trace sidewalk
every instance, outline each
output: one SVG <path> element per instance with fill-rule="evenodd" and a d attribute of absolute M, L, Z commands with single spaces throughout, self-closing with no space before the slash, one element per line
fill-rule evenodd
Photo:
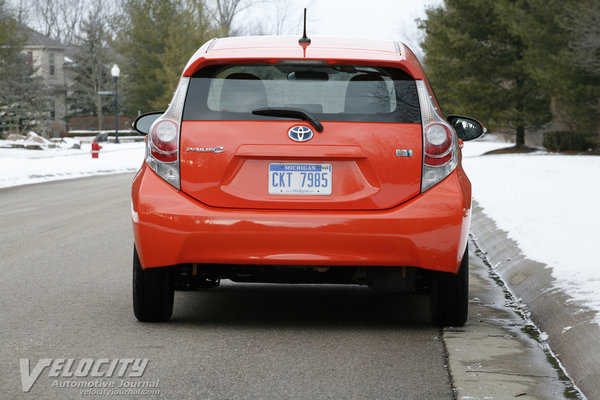
<path fill-rule="evenodd" d="M 442 331 L 447 354 L 450 373 L 456 399 L 507 399 L 511 398 L 528 399 L 583 399 L 581 394 L 561 369 L 537 330 L 528 319 L 523 318 L 521 310 L 515 308 L 513 302 L 504 286 L 495 281 L 496 277 L 491 273 L 475 243 L 471 241 L 469 245 L 470 258 L 470 271 L 469 318 L 464 327 L 446 328 Z"/>
<path fill-rule="evenodd" d="M 600 399 L 600 330 L 597 324 L 592 322 L 596 313 L 573 301 L 568 294 L 552 285 L 553 279 L 550 269 L 543 264 L 525 258 L 516 243 L 508 237 L 506 232 L 497 228 L 495 222 L 483 213 L 481 208 L 475 201 L 473 205 L 472 233 L 477 244 L 484 253 L 494 272 L 500 276 L 513 295 L 525 304 L 532 320 L 547 338 L 549 345 L 574 382 L 589 399 Z"/>

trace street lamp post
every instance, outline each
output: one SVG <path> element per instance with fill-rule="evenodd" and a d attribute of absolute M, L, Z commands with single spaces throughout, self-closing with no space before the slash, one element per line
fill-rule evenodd
<path fill-rule="evenodd" d="M 120 70 L 117 64 L 114 64 L 111 70 L 111 75 L 113 76 L 115 84 L 115 97 L 114 101 L 115 117 L 115 143 L 119 143 L 118 130 L 118 89 L 117 82 L 120 74 Z"/>

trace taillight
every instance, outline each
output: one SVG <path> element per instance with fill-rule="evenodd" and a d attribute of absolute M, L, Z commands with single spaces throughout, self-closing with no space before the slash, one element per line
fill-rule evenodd
<path fill-rule="evenodd" d="M 452 132 L 444 125 L 437 123 L 433 123 L 424 127 L 424 147 L 425 153 L 424 160 L 425 164 L 436 166 L 441 165 L 449 161 L 452 157 L 452 145 L 453 141 L 452 136 Z"/>
<path fill-rule="evenodd" d="M 458 163 L 458 143 L 456 135 L 452 127 L 443 119 L 434 105 L 425 84 L 422 80 L 416 81 L 421 111 L 423 134 L 423 162 L 421 188 L 422 193 L 438 183 L 446 177 L 454 170 Z"/>
<path fill-rule="evenodd" d="M 179 153 L 180 129 L 184 102 L 189 82 L 189 77 L 182 77 L 176 90 L 172 100 L 166 112 L 156 120 L 150 128 L 147 144 L 147 149 L 146 162 L 150 168 L 166 181 L 178 189 L 180 188 Z"/>
<path fill-rule="evenodd" d="M 151 153 L 154 158 L 162 162 L 170 162 L 177 161 L 178 143 L 178 124 L 170 120 L 162 120 L 153 126 L 150 133 L 151 147 Z"/>

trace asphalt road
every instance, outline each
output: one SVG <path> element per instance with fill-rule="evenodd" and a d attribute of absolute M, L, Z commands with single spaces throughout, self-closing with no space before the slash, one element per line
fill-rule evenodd
<path fill-rule="evenodd" d="M 174 316 L 171 322 L 163 324 L 143 324 L 136 321 L 132 313 L 131 288 L 132 237 L 129 210 L 129 187 L 133 175 L 127 174 L 55 182 L 0 190 L 0 393 L 2 398 L 85 398 L 82 388 L 61 387 L 67 385 L 113 383 L 118 386 L 145 383 L 147 392 L 138 395 L 130 392 L 127 398 L 302 399 L 451 399 L 453 395 L 441 331 L 429 325 L 426 297 L 379 294 L 360 287 L 223 284 L 220 288 L 202 292 L 176 292 Z M 128 358 L 149 360 L 142 377 L 77 377 L 60 376 L 73 371 L 63 365 L 44 367 L 27 394 L 22 391 L 22 377 L 36 377 L 34 367 L 42 360 L 71 359 L 85 376 L 86 360 L 107 359 L 121 364 Z M 20 359 L 29 361 L 27 368 L 21 368 Z M 107 374 L 107 363 L 96 371 Z"/>
<path fill-rule="evenodd" d="M 465 327 L 441 330 L 430 326 L 426 296 L 381 294 L 356 286 L 223 284 L 218 288 L 200 292 L 176 292 L 173 320 L 163 324 L 142 324 L 134 319 L 131 299 L 132 239 L 129 197 L 131 174 L 52 182 L 0 190 L 0 398 L 49 399 L 89 398 L 244 399 L 400 399 L 508 398 L 539 399 L 582 398 L 567 377 L 553 363 L 551 354 L 518 309 L 510 308 L 511 296 L 494 281 L 471 243 L 470 317 Z"/>

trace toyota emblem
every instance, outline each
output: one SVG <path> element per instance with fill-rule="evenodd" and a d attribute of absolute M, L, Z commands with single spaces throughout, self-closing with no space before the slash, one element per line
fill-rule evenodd
<path fill-rule="evenodd" d="M 313 131 L 309 128 L 305 126 L 294 126 L 288 131 L 288 135 L 292 140 L 300 142 L 304 142 L 310 140 L 313 136 Z"/>

